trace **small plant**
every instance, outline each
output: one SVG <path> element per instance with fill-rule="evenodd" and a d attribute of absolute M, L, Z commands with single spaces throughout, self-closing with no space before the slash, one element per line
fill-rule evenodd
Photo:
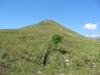
<path fill-rule="evenodd" d="M 56 35 L 58 34 L 54 35 L 52 38 L 52 41 L 55 46 L 55 49 L 57 49 L 57 45 L 62 41 L 63 37 L 64 36 Z"/>

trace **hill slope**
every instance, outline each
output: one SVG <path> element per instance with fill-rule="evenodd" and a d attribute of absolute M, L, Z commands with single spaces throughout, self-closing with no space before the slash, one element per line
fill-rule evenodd
<path fill-rule="evenodd" d="M 56 22 L 52 20 L 45 20 L 41 22 L 34 25 L 29 25 L 29 26 L 18 29 L 1 29 L 0 32 L 0 67 L 2 67 L 2 69 L 0 71 L 1 75 L 5 74 L 10 75 L 51 75 L 58 75 L 62 73 L 66 75 L 68 74 L 77 75 L 88 75 L 86 74 L 95 75 L 93 74 L 99 75 L 100 63 L 100 42 L 91 38 L 88 38 L 81 35 L 64 27 Z M 64 37 L 63 42 L 63 43 L 58 44 L 58 50 L 54 51 L 54 46 L 51 41 L 52 36 L 56 34 L 58 34 Z M 68 63 L 64 60 L 69 60 L 69 62 Z"/>

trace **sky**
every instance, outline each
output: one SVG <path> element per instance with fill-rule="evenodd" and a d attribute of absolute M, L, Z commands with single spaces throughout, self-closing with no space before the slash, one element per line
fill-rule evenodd
<path fill-rule="evenodd" d="M 0 0 L 0 29 L 14 29 L 24 27 L 29 25 L 33 25 L 34 24 L 42 21 L 46 19 L 48 19 L 53 20 L 70 29 L 82 35 L 89 37 L 93 37 L 100 36 L 100 0 Z"/>

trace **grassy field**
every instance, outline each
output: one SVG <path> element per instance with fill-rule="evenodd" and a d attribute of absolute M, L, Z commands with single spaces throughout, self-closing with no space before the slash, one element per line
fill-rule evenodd
<path fill-rule="evenodd" d="M 79 34 L 75 32 L 70 30 L 54 21 L 50 20 L 45 20 L 41 22 L 34 25 L 29 25 L 29 26 L 18 29 L 0 29 L 0 75 L 100 75 L 100 71 L 99 73 L 100 67 L 100 41 L 95 40 L 91 38 L 88 38 Z M 54 34 L 58 34 L 64 37 L 61 44 L 59 42 L 57 50 L 55 50 L 55 46 L 53 44 L 51 40 L 53 35 L 56 35 Z"/>

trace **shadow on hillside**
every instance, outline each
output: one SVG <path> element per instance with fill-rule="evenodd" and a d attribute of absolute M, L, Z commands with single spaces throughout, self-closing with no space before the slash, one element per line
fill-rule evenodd
<path fill-rule="evenodd" d="M 44 56 L 43 65 L 45 66 L 46 65 L 49 53 L 49 50 Z"/>
<path fill-rule="evenodd" d="M 64 50 L 65 49 L 59 49 L 59 52 L 62 54 L 67 54 L 69 52 Z"/>

